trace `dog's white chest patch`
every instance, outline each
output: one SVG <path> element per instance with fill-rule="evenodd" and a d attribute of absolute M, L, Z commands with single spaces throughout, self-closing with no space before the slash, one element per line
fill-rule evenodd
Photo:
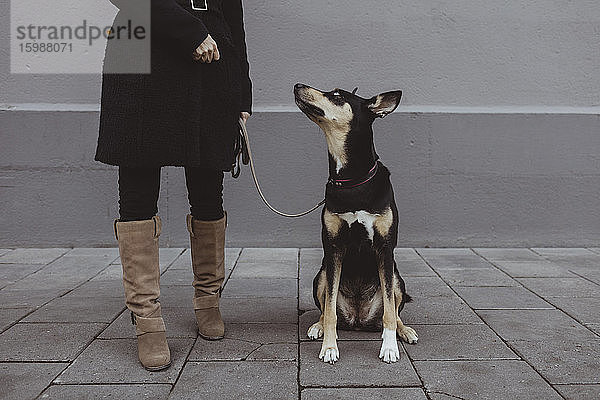
<path fill-rule="evenodd" d="M 372 242 L 374 235 L 374 224 L 377 219 L 382 216 L 379 214 L 373 214 L 366 211 L 358 211 L 356 212 L 349 212 L 341 214 L 338 214 L 340 218 L 348 223 L 348 226 L 350 226 L 355 222 L 362 224 L 365 228 L 367 232 L 368 237 Z"/>

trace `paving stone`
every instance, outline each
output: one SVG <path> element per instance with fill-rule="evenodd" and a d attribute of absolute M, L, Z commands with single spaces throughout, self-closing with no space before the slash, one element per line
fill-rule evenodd
<path fill-rule="evenodd" d="M 499 261 L 494 264 L 502 270 L 511 276 L 516 278 L 527 277 L 568 277 L 572 278 L 576 276 L 570 272 L 565 268 L 548 261 Z"/>
<path fill-rule="evenodd" d="M 118 247 L 111 247 L 107 248 L 74 248 L 66 255 L 73 256 L 90 256 L 102 258 L 110 258 L 111 262 L 116 260 L 119 256 L 119 251 Z"/>
<path fill-rule="evenodd" d="M 161 266 L 161 272 L 163 267 L 167 268 L 187 250 L 186 248 L 165 248 L 163 247 L 159 249 L 159 257 L 160 261 L 159 262 Z"/>
<path fill-rule="evenodd" d="M 258 323 L 296 323 L 298 318 L 297 305 L 297 300 L 293 299 L 269 298 L 249 298 L 245 299 L 221 298 L 220 305 L 220 309 L 225 323 L 233 322 L 234 323 L 251 322 Z"/>
<path fill-rule="evenodd" d="M 302 258 L 311 258 L 315 260 L 320 264 L 320 262 L 322 258 L 324 253 L 322 247 L 315 247 L 311 248 L 300 248 L 300 259 L 302 264 Z"/>
<path fill-rule="evenodd" d="M 22 279 L 3 289 L 0 293 L 15 292 L 19 291 L 28 292 L 34 296 L 39 293 L 33 293 L 31 292 L 53 291 L 58 294 L 55 297 L 66 293 L 76 288 L 85 282 L 85 278 L 73 276 L 49 276 L 45 280 L 39 272 L 38 272 L 29 275 Z M 34 291 L 31 289 L 40 287 L 40 282 L 44 282 L 41 289 Z"/>
<path fill-rule="evenodd" d="M 411 386 L 419 386 L 420 382 L 406 354 L 400 345 L 400 359 L 397 363 L 387 364 L 378 359 L 381 343 L 373 341 L 339 341 L 338 346 L 340 353 L 340 359 L 333 365 L 325 363 L 318 358 L 322 342 L 304 342 L 300 344 L 300 385 L 307 387 L 320 387 L 363 386 L 367 387 L 376 386 L 392 386 L 396 387 Z"/>
<path fill-rule="evenodd" d="M 600 265 L 600 255 L 595 254 L 594 256 L 586 257 L 551 257 L 553 258 L 547 257 L 551 262 L 563 268 L 568 270 L 573 273 L 578 274 L 590 272 L 597 271 Z"/>
<path fill-rule="evenodd" d="M 550 297 L 546 299 L 558 308 L 562 310 L 572 317 L 583 324 L 593 324 L 595 323 L 600 324 L 600 298 L 590 298 L 568 297 Z"/>
<path fill-rule="evenodd" d="M 125 294 L 122 280 L 96 280 L 92 279 L 66 294 L 65 297 L 103 298 L 110 297 L 120 299 L 123 303 L 125 300 Z"/>
<path fill-rule="evenodd" d="M 474 248 L 474 252 L 492 261 L 512 261 L 516 262 L 525 261 L 532 261 L 543 260 L 542 257 L 531 250 L 526 248 Z"/>
<path fill-rule="evenodd" d="M 172 365 L 166 370 L 155 372 L 150 372 L 144 369 L 138 359 L 136 339 L 113 339 L 109 340 L 94 340 L 54 382 L 60 384 L 120 384 L 125 383 L 129 384 L 142 383 L 174 383 L 182 368 L 186 357 L 194 343 L 194 339 L 169 339 L 168 342 L 171 354 Z"/>
<path fill-rule="evenodd" d="M 169 400 L 181 400 L 186 399 L 193 400 L 212 397 L 216 394 L 223 399 L 239 399 L 248 400 L 252 399 L 271 400 L 298 400 L 298 391 L 296 378 L 297 374 L 297 367 L 295 362 L 278 361 L 274 362 L 251 362 L 188 362 L 185 367 Z"/>
<path fill-rule="evenodd" d="M 457 398 L 457 397 L 439 393 L 433 393 L 429 392 L 428 394 L 430 399 L 433 400 L 453 400 Z"/>
<path fill-rule="evenodd" d="M 487 269 L 442 269 L 438 270 L 439 273 L 445 281 L 447 283 L 451 286 L 461 286 L 465 287 L 474 286 L 478 286 L 482 287 L 489 286 L 518 286 L 520 284 L 505 274 L 495 269 L 485 268 Z"/>
<path fill-rule="evenodd" d="M 568 400 L 583 400 L 596 399 L 600 398 L 600 385 L 554 385 L 555 389 L 563 396 Z"/>
<path fill-rule="evenodd" d="M 468 360 L 518 358 L 488 326 L 482 325 L 412 325 L 419 336 L 419 343 L 415 345 L 405 345 L 406 350 L 412 360 L 453 360 L 470 359 Z"/>
<path fill-rule="evenodd" d="M 593 331 L 593 332 L 599 336 L 600 336 L 600 324 L 586 324 L 586 327 Z"/>
<path fill-rule="evenodd" d="M 298 275 L 298 270 L 297 261 L 274 261 L 269 260 L 265 261 L 247 262 L 238 261 L 234 270 L 231 275 L 231 278 L 293 278 L 297 279 Z"/>
<path fill-rule="evenodd" d="M 250 354 L 247 359 L 250 361 L 296 361 L 298 353 L 298 344 L 266 344 L 261 346 Z"/>
<path fill-rule="evenodd" d="M 183 253 L 187 249 L 183 248 L 167 248 L 161 247 L 159 250 L 159 265 L 161 273 L 166 271 Z M 121 263 L 120 257 L 113 261 L 113 265 L 114 264 L 120 265 Z M 191 264 L 189 264 L 189 265 L 191 269 Z"/>
<path fill-rule="evenodd" d="M 175 269 L 183 269 L 187 270 L 191 269 L 191 252 L 190 248 L 186 248 L 171 264 L 168 269 L 170 270 Z M 225 249 L 226 259 L 227 257 L 227 249 Z M 239 250 L 238 253 L 239 255 Z"/>
<path fill-rule="evenodd" d="M 413 297 L 413 299 L 417 298 L 440 297 L 456 297 L 456 294 L 443 280 L 436 276 L 437 277 L 408 277 L 404 279 L 407 293 Z"/>
<path fill-rule="evenodd" d="M 197 338 L 197 324 L 192 305 L 185 307 L 172 308 L 162 307 L 162 314 L 166 329 L 166 334 L 168 338 Z M 118 316 L 98 337 L 102 339 L 110 339 L 135 338 L 135 328 L 132 324 L 129 310 L 126 310 Z"/>
<path fill-rule="evenodd" d="M 225 251 L 225 268 L 231 270 L 233 269 L 235 265 L 238 260 L 242 250 L 241 248 L 226 248 Z M 191 262 L 191 257 L 190 260 Z"/>
<path fill-rule="evenodd" d="M 426 400 L 427 398 L 422 389 L 418 388 L 330 388 L 309 388 L 303 390 L 301 394 L 301 400 L 345 400 L 368 399 L 391 399 L 414 400 Z"/>
<path fill-rule="evenodd" d="M 30 274 L 35 272 L 43 266 L 39 264 L 0 264 L 0 289 L 8 286 L 14 283 Z"/>
<path fill-rule="evenodd" d="M 598 247 L 594 248 L 589 248 L 587 249 L 595 253 L 600 254 L 600 248 Z"/>
<path fill-rule="evenodd" d="M 437 277 L 436 273 L 430 268 L 425 261 L 421 259 L 417 260 L 401 260 L 396 259 L 397 267 L 401 277 Z"/>
<path fill-rule="evenodd" d="M 424 258 L 431 267 L 436 270 L 447 268 L 465 268 L 463 269 L 472 268 L 478 269 L 485 268 L 493 268 L 493 265 L 479 256 L 474 254 L 470 255 L 460 255 L 452 256 L 454 255 L 442 256 L 424 256 Z"/>
<path fill-rule="evenodd" d="M 22 322 L 51 322 L 60 323 L 77 322 L 81 323 L 88 322 L 100 322 L 110 323 L 123 309 L 125 305 L 122 299 L 107 297 L 101 298 L 68 297 L 64 296 L 53 300 L 26 317 Z"/>
<path fill-rule="evenodd" d="M 72 255 L 69 253 L 48 264 L 38 272 L 45 274 L 46 277 L 55 275 L 59 276 L 77 274 L 84 276 L 88 279 L 96 275 L 111 265 L 111 257 L 102 257 L 90 255 Z"/>
<path fill-rule="evenodd" d="M 14 308 L 12 309 L 0 309 L 0 332 L 2 332 L 28 314 L 34 309 L 30 308 Z"/>
<path fill-rule="evenodd" d="M 68 364 L 64 363 L 0 363 L 0 379 L 1 383 L 0 392 L 0 399 L 35 399 L 50 383 Z"/>
<path fill-rule="evenodd" d="M 232 278 L 227 283 L 223 292 L 222 297 L 238 298 L 267 297 L 297 299 L 298 279 L 293 279 L 245 278 Z"/>
<path fill-rule="evenodd" d="M 192 285 L 194 277 L 191 267 L 187 269 L 174 269 L 170 268 L 160 277 L 160 281 L 161 285 L 176 285 L 181 286 Z"/>
<path fill-rule="evenodd" d="M 539 341 L 529 341 L 523 340 L 511 341 L 510 345 L 542 375 L 552 384 L 600 383 L 600 357 L 600 339 L 588 331 L 588 337 L 581 340 L 570 337 L 559 339 Z"/>
<path fill-rule="evenodd" d="M 9 252 L 14 251 L 14 249 L 0 249 L 0 256 L 2 256 L 8 253 Z"/>
<path fill-rule="evenodd" d="M 30 323 L 30 324 L 19 323 L 0 334 L 0 361 L 69 361 L 74 359 L 101 330 L 105 328 L 106 324 L 89 323 L 81 324 Z"/>
<path fill-rule="evenodd" d="M 98 400 L 110 398 L 119 399 L 136 399 L 159 400 L 167 400 L 172 387 L 168 384 L 131 385 L 125 384 L 123 385 L 55 385 L 51 386 L 43 392 L 39 399 L 82 400 L 80 399 L 91 400 Z"/>
<path fill-rule="evenodd" d="M 456 287 L 455 289 L 460 296 L 467 302 L 469 306 L 475 309 L 552 309 L 554 307 L 527 290 L 521 287 Z"/>
<path fill-rule="evenodd" d="M 296 344 L 298 339 L 296 324 L 255 323 L 227 323 L 225 329 L 225 337 L 227 338 L 262 344 L 274 344 L 281 343 Z"/>
<path fill-rule="evenodd" d="M 0 291 L 0 309 L 25 308 L 35 308 L 43 304 L 68 292 L 71 289 L 65 288 L 56 288 L 48 289 L 44 287 L 42 288 L 30 289 L 15 289 L 5 288 Z"/>
<path fill-rule="evenodd" d="M 600 268 L 597 267 L 592 269 L 590 268 L 582 268 L 575 271 L 574 272 L 578 275 L 584 278 L 589 280 L 598 285 L 600 285 Z"/>
<path fill-rule="evenodd" d="M 576 321 L 559 310 L 483 310 L 478 312 L 482 319 L 499 335 L 504 339 L 508 341 L 524 340 L 537 341 L 559 340 L 565 338 L 570 338 L 573 340 L 584 340 L 590 338 L 591 333 L 584 327 Z"/>
<path fill-rule="evenodd" d="M 117 282 L 122 283 L 122 268 L 121 264 L 111 264 L 103 270 L 98 274 L 92 278 L 89 282 L 96 282 L 100 281 L 104 282 L 108 281 L 113 282 Z"/>
<path fill-rule="evenodd" d="M 364 331 L 344 330 L 338 329 L 338 340 L 374 340 L 381 341 L 381 331 Z M 299 321 L 298 334 L 301 341 L 312 341 L 307 335 L 308 328 L 318 321 L 320 316 L 320 311 L 316 310 L 312 310 L 306 312 L 301 315 Z"/>
<path fill-rule="evenodd" d="M 584 249 L 570 249 L 571 251 L 567 251 L 564 253 L 559 252 L 542 255 L 544 258 L 562 267 L 577 271 L 580 269 L 590 268 L 597 269 L 600 264 L 600 254 Z"/>
<path fill-rule="evenodd" d="M 435 257 L 458 256 L 473 256 L 474 254 L 470 249 L 466 248 L 415 248 L 416 252 L 422 256 L 427 257 Z"/>
<path fill-rule="evenodd" d="M 191 361 L 238 361 L 245 360 L 250 354 L 261 346 L 260 344 L 225 338 L 221 340 L 212 341 L 204 340 L 200 338 L 196 342 L 188 358 Z"/>
<path fill-rule="evenodd" d="M 309 310 L 317 308 L 314 302 L 313 295 L 313 280 L 317 273 L 320 269 L 322 261 L 323 253 L 323 249 L 301 249 L 300 252 L 299 281 L 299 310 Z"/>
<path fill-rule="evenodd" d="M 90 256 L 64 256 L 36 272 L 27 276 L 11 286 L 10 289 L 29 289 L 40 286 L 40 282 L 44 282 L 44 288 L 68 288 L 72 289 L 92 278 L 98 274 L 109 266 L 109 260 L 103 260 Z"/>
<path fill-rule="evenodd" d="M 468 305 L 457 296 L 448 297 L 444 296 L 433 297 L 413 298 L 413 302 L 407 304 L 400 314 L 402 321 L 409 326 L 413 324 L 478 324 L 482 323 L 480 319 Z"/>
<path fill-rule="evenodd" d="M 410 260 L 417 261 L 422 260 L 421 256 L 418 254 L 414 248 L 401 248 L 399 247 L 394 249 L 394 257 L 397 261 L 400 260 Z"/>
<path fill-rule="evenodd" d="M 70 248 L 17 248 L 1 256 L 0 257 L 0 263 L 19 264 L 47 264 L 70 251 Z"/>
<path fill-rule="evenodd" d="M 160 295 L 159 300 L 162 306 L 163 307 L 170 308 L 193 307 L 194 288 L 190 285 L 183 286 L 169 285 L 164 285 L 160 284 Z"/>
<path fill-rule="evenodd" d="M 492 361 L 415 361 L 414 365 L 425 385 L 426 390 L 432 395 L 437 394 L 444 394 L 453 398 L 465 399 L 492 400 L 503 398 L 520 399 L 540 399 L 549 400 L 561 398 L 536 372 L 523 361 L 511 360 L 494 360 Z"/>
<path fill-rule="evenodd" d="M 600 298 L 600 286 L 581 278 L 575 277 L 577 278 L 519 278 L 518 281 L 531 290 L 543 297 L 596 297 Z"/>
<path fill-rule="evenodd" d="M 294 263 L 297 262 L 299 249 L 295 248 L 244 248 L 241 253 L 239 262 L 248 262 L 252 263 L 256 262 L 273 261 L 290 262 Z"/>
<path fill-rule="evenodd" d="M 593 254 L 592 251 L 585 248 L 532 248 L 533 251 L 543 256 L 551 256 L 549 257 L 558 256 L 588 256 Z"/>

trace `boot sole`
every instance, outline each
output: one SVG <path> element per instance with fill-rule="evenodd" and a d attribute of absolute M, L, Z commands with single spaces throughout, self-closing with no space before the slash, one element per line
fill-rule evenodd
<path fill-rule="evenodd" d="M 162 370 L 166 369 L 171 366 L 171 362 L 169 362 L 169 363 L 163 366 L 153 367 L 148 367 L 144 366 L 145 369 L 151 372 L 161 371 Z"/>
<path fill-rule="evenodd" d="M 223 336 L 219 336 L 215 337 L 207 336 L 204 335 L 199 332 L 198 333 L 198 334 L 202 339 L 210 341 L 215 341 L 220 340 L 224 338 L 224 334 Z"/>

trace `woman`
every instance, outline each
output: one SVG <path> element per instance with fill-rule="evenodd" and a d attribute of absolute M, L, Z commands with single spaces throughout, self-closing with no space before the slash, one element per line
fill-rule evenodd
<path fill-rule="evenodd" d="M 170 366 L 170 354 L 160 307 L 158 238 L 161 232 L 161 220 L 157 208 L 161 166 L 184 166 L 190 209 L 186 222 L 190 237 L 195 294 L 193 300 L 200 336 L 212 340 L 224 338 L 224 327 L 219 310 L 219 297 L 224 275 L 224 249 L 226 217 L 222 204 L 223 172 L 231 170 L 234 159 L 234 144 L 240 116 L 245 122 L 251 113 L 251 85 L 247 57 L 241 0 L 111 0 L 119 9 L 113 26 L 127 26 L 127 20 L 140 16 L 143 5 L 151 4 L 151 74 L 118 74 L 119 63 L 140 61 L 132 59 L 131 43 L 120 40 L 109 40 L 105 55 L 102 90 L 100 126 L 95 160 L 119 167 L 119 218 L 113 223 L 123 269 L 123 279 L 126 301 L 136 328 L 139 360 L 147 370 L 160 370 Z"/>

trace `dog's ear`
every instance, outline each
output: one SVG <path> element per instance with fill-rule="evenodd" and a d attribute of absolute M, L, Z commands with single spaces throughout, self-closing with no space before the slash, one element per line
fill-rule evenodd
<path fill-rule="evenodd" d="M 366 105 L 376 117 L 383 118 L 394 111 L 398 107 L 402 95 L 402 91 L 392 91 L 390 92 L 383 93 L 373 97 L 367 101 Z"/>

